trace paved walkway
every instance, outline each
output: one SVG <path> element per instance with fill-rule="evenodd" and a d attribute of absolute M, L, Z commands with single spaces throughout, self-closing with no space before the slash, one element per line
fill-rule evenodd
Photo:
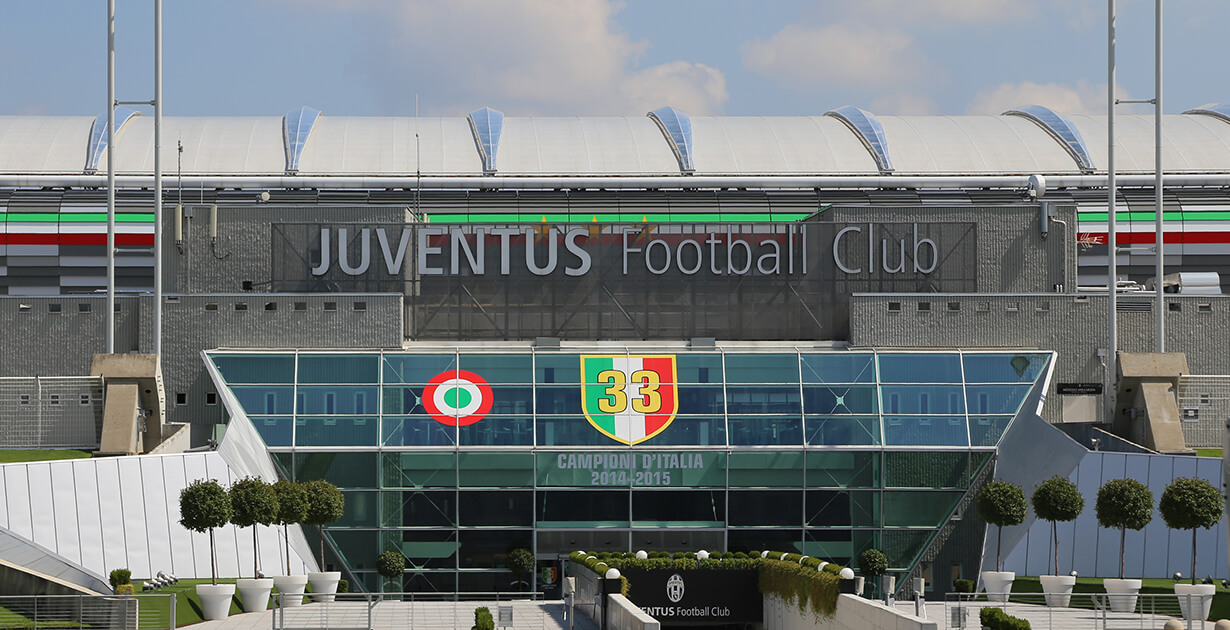
<path fill-rule="evenodd" d="M 195 630 L 299 630 L 328 628 L 338 630 L 368 629 L 377 630 L 399 630 L 411 628 L 425 630 L 469 630 L 474 624 L 474 610 L 482 605 L 488 607 L 496 618 L 497 628 L 505 627 L 522 630 L 598 630 L 584 615 L 576 615 L 571 626 L 563 617 L 563 601 L 514 601 L 408 602 L 387 600 L 372 603 L 370 614 L 368 604 L 362 601 L 314 603 L 257 613 L 235 614 L 224 620 L 202 622 L 191 627 Z M 512 625 L 501 626 L 498 617 L 500 607 L 512 607 Z M 275 625 L 275 614 L 281 616 Z"/>

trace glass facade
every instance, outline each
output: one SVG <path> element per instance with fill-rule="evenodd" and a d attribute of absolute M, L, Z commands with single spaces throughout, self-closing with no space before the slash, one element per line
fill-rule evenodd
<path fill-rule="evenodd" d="M 504 590 L 512 576 L 502 567 L 508 550 L 527 546 L 543 559 L 576 550 L 784 549 L 845 563 L 869 546 L 885 550 L 894 569 L 910 569 L 957 504 L 1027 400 L 1035 402 L 1053 357 L 1047 352 L 933 352 L 813 351 L 772 344 L 749 349 L 672 350 L 599 347 L 546 350 L 511 344 L 439 351 L 265 352 L 213 351 L 208 356 L 239 404 L 230 414 L 251 421 L 284 474 L 293 480 L 328 479 L 346 492 L 346 518 L 325 530 L 344 562 L 368 589 L 379 586 L 374 559 L 382 550 L 399 549 L 409 560 L 405 589 L 416 590 Z"/>

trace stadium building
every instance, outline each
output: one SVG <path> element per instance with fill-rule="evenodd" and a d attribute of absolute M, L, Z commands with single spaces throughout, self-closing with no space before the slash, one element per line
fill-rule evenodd
<path fill-rule="evenodd" d="M 100 576 L 118 564 L 190 575 L 209 565 L 205 550 L 179 546 L 172 499 L 191 475 L 328 478 L 346 491 L 346 517 L 325 530 L 333 564 L 365 589 L 380 589 L 375 556 L 393 548 L 410 559 L 403 587 L 411 591 L 504 591 L 516 579 L 503 566 L 510 548 L 531 547 L 541 566 L 535 588 L 553 589 L 561 555 L 584 550 L 789 550 L 846 563 L 867 547 L 882 548 L 898 576 L 927 576 L 939 589 L 994 562 L 995 550 L 970 502 L 981 485 L 998 476 L 1027 488 L 1055 474 L 1076 479 L 1089 501 L 1103 481 L 1127 475 L 1159 489 L 1178 475 L 1219 479 L 1221 461 L 1174 454 L 1220 445 L 1227 405 L 1222 375 L 1230 373 L 1230 305 L 1220 287 L 1230 256 L 1230 106 L 1211 105 L 1164 117 L 1165 300 L 1155 296 L 1153 118 L 1123 115 L 1117 128 L 1118 277 L 1108 278 L 1107 120 L 1030 106 L 995 116 L 878 116 L 850 106 L 809 117 L 692 117 L 669 106 L 640 117 L 507 118 L 489 107 L 458 118 L 345 118 L 301 107 L 280 117 L 165 119 L 161 242 L 155 242 L 153 120 L 128 111 L 116 119 L 116 146 L 107 147 L 106 117 L 0 116 L 0 283 L 2 444 L 9 447 L 66 446 L 165 458 L 141 467 L 141 486 L 90 489 L 49 465 L 0 465 L 5 535 L 43 547 L 66 565 Z M 1089 509 L 1060 549 L 1066 563 L 1085 575 L 1109 575 L 1117 565 L 1118 536 L 1100 533 Z M 106 355 L 107 151 L 116 162 L 115 354 L 158 355 L 155 362 Z M 1009 568 L 1046 573 L 1048 532 L 1031 518 L 1004 536 Z M 1182 545 L 1142 545 L 1167 533 L 1155 523 L 1136 537 L 1140 574 L 1159 576 L 1187 567 Z M 110 526 L 93 492 L 132 502 L 164 507 Z M 86 520 L 41 522 L 34 505 L 46 495 Z M 1225 530 L 1201 538 L 1226 573 Z M 1116 285 L 1118 348 L 1109 348 L 1109 285 Z M 302 567 L 312 568 L 309 530 L 295 539 Z M 1165 310 L 1165 354 L 1155 354 L 1157 308 Z M 237 546 L 223 568 L 246 562 Z M 174 453 L 221 443 L 216 453 Z M 210 460 L 180 467 L 175 456 Z M 153 292 L 157 258 L 164 286 Z"/>

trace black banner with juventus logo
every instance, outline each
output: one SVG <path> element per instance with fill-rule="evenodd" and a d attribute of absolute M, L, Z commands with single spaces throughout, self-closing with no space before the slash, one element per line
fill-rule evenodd
<path fill-rule="evenodd" d="M 763 616 L 763 600 L 758 587 L 758 570 L 726 570 L 628 569 L 621 571 L 630 584 L 629 598 L 643 610 L 666 626 L 691 625 L 708 625 L 730 623 L 761 623 Z"/>

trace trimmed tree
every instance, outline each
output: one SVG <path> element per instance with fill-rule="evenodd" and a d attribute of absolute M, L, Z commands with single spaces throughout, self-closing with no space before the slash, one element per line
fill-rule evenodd
<path fill-rule="evenodd" d="M 381 553 L 377 558 L 376 563 L 376 567 L 379 574 L 388 580 L 402 578 L 404 574 L 406 563 L 405 557 L 397 551 L 390 550 Z"/>
<path fill-rule="evenodd" d="M 1095 515 L 1101 527 L 1121 530 L 1120 552 L 1120 567 L 1119 578 L 1124 579 L 1125 536 L 1127 528 L 1138 531 L 1151 521 L 1153 509 L 1153 495 L 1145 485 L 1135 480 L 1126 478 L 1109 481 L 1099 489 L 1095 505 Z"/>
<path fill-rule="evenodd" d="M 307 516 L 308 502 L 306 492 L 302 485 L 294 483 L 285 479 L 280 479 L 271 486 L 277 497 L 278 505 L 278 513 L 274 522 L 282 526 L 285 545 L 286 569 L 286 575 L 290 575 L 291 569 L 288 529 L 288 525 L 302 523 Z"/>
<path fill-rule="evenodd" d="M 869 548 L 860 553 L 857 559 L 860 570 L 866 577 L 871 578 L 872 585 L 876 592 L 882 590 L 878 580 L 873 579 L 885 574 L 888 569 L 888 558 L 884 552 L 875 548 Z"/>
<path fill-rule="evenodd" d="M 233 483 L 229 493 L 233 512 L 230 522 L 240 527 L 251 527 L 253 536 L 254 562 L 253 578 L 259 577 L 259 556 L 256 525 L 270 525 L 276 522 L 279 509 L 277 495 L 272 486 L 257 477 L 246 477 Z"/>
<path fill-rule="evenodd" d="M 344 495 L 334 484 L 322 479 L 316 479 L 303 484 L 307 500 L 307 514 L 301 523 L 317 526 L 320 539 L 320 569 L 324 571 L 324 543 L 323 526 L 335 522 L 341 518 L 344 512 Z"/>
<path fill-rule="evenodd" d="M 213 585 L 217 585 L 217 570 L 215 544 L 213 529 L 229 524 L 232 513 L 230 498 L 226 490 L 215 480 L 197 480 L 180 492 L 180 506 L 181 516 L 179 522 L 184 528 L 200 533 L 208 533 L 211 553 L 211 572 Z"/>
<path fill-rule="evenodd" d="M 1192 557 L 1191 584 L 1197 584 L 1197 568 L 1196 528 L 1209 528 L 1219 523 L 1223 513 L 1222 497 L 1216 488 L 1206 480 L 1195 478 L 1176 478 L 1164 490 L 1158 506 L 1163 519 L 1169 528 L 1181 530 L 1192 529 Z"/>
<path fill-rule="evenodd" d="M 1052 542 L 1054 546 L 1054 575 L 1059 575 L 1057 523 L 1071 521 L 1077 518 L 1083 510 L 1085 502 L 1076 485 L 1068 479 L 1056 475 L 1046 480 L 1036 487 L 1031 497 L 1031 501 L 1035 514 L 1043 520 L 1050 522 L 1052 529 Z"/>
<path fill-rule="evenodd" d="M 1000 549 L 1003 527 L 1021 524 L 1025 518 L 1027 510 L 1026 498 L 1022 489 L 1017 485 L 1002 480 L 987 484 L 977 496 L 977 509 L 980 518 L 987 523 L 997 526 L 996 571 L 1000 571 Z"/>
<path fill-rule="evenodd" d="M 523 548 L 516 548 L 509 553 L 507 562 L 509 567 L 518 578 L 528 573 L 532 573 L 535 565 L 535 559 L 530 550 Z"/>

